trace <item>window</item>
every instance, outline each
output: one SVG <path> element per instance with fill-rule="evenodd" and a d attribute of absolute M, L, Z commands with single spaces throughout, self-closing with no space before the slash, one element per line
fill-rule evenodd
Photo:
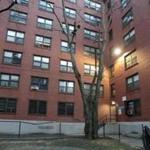
<path fill-rule="evenodd" d="M 74 112 L 74 103 L 68 102 L 59 102 L 58 105 L 58 115 L 71 116 L 73 116 Z"/>
<path fill-rule="evenodd" d="M 121 0 L 121 4 L 122 8 L 125 8 L 128 4 L 130 1 L 131 0 Z"/>
<path fill-rule="evenodd" d="M 84 64 L 84 74 L 93 76 L 95 74 L 95 70 L 96 70 L 94 65 L 86 64 Z M 98 67 L 97 70 L 98 72 Z"/>
<path fill-rule="evenodd" d="M 48 57 L 46 57 L 34 55 L 33 58 L 33 66 L 37 68 L 46 69 L 50 68 L 49 67 L 49 63 L 50 61 Z"/>
<path fill-rule="evenodd" d="M 52 20 L 41 17 L 38 17 L 37 20 L 37 25 L 39 28 L 51 30 L 53 25 L 53 21 Z"/>
<path fill-rule="evenodd" d="M 35 44 L 37 47 L 44 48 L 49 48 L 51 45 L 51 39 L 52 38 L 39 35 L 36 35 L 35 38 Z"/>
<path fill-rule="evenodd" d="M 53 12 L 54 6 L 54 4 L 45 0 L 40 0 L 39 3 L 39 7 L 42 11 L 43 10 L 50 12 Z"/>
<path fill-rule="evenodd" d="M 66 0 L 69 2 L 73 3 L 77 3 L 77 0 Z"/>
<path fill-rule="evenodd" d="M 89 83 L 84 83 L 84 91 L 87 96 L 90 92 L 90 90 L 91 84 Z M 100 97 L 103 97 L 104 95 L 104 85 L 100 85 Z M 94 85 L 93 88 L 93 96 L 95 96 L 96 89 L 96 85 Z"/>
<path fill-rule="evenodd" d="M 30 0 L 19 0 L 19 4 L 26 5 L 28 5 L 29 1 Z"/>
<path fill-rule="evenodd" d="M 87 20 L 87 22 L 92 24 L 95 25 L 99 25 L 101 23 L 101 19 L 102 18 L 95 16 L 85 13 L 84 16 L 86 22 Z"/>
<path fill-rule="evenodd" d="M 72 81 L 68 81 L 60 80 L 59 83 L 59 92 L 62 93 L 73 94 L 75 89 L 75 83 Z"/>
<path fill-rule="evenodd" d="M 68 42 L 65 41 L 61 41 L 61 51 L 64 52 L 69 52 L 70 51 Z M 75 44 L 73 43 L 71 48 L 72 52 L 76 53 L 75 52 Z"/>
<path fill-rule="evenodd" d="M 5 64 L 10 64 L 17 65 L 21 64 L 22 54 L 23 53 L 11 51 L 6 50 L 4 51 L 3 62 Z"/>
<path fill-rule="evenodd" d="M 60 71 L 67 72 L 71 72 L 72 73 L 73 72 L 73 68 L 72 63 L 71 61 L 64 60 L 60 60 Z"/>
<path fill-rule="evenodd" d="M 109 32 L 109 41 L 112 41 L 113 39 L 113 32 L 112 28 Z"/>
<path fill-rule="evenodd" d="M 19 79 L 20 79 L 19 75 L 8 74 L 2 73 L 0 75 L 0 87 L 5 87 L 14 88 L 18 88 L 19 84 Z"/>
<path fill-rule="evenodd" d="M 7 113 L 16 113 L 16 106 L 17 100 L 13 98 L 8 98 L 0 97 L 0 112 Z"/>
<path fill-rule="evenodd" d="M 16 43 L 19 44 L 23 44 L 24 43 L 24 39 L 25 33 L 23 32 L 11 30 L 8 30 L 7 33 L 7 41 L 10 42 Z"/>
<path fill-rule="evenodd" d="M 126 46 L 128 45 L 135 40 L 135 29 L 134 28 L 132 29 L 123 37 L 124 43 Z"/>
<path fill-rule="evenodd" d="M 114 83 L 112 84 L 111 85 L 111 97 L 115 97 L 116 96 L 116 92 L 115 85 Z"/>
<path fill-rule="evenodd" d="M 133 100 L 125 101 L 125 109 L 126 115 L 130 117 L 139 116 L 141 115 L 141 104 L 140 99 L 135 99 Z"/>
<path fill-rule="evenodd" d="M 46 101 L 34 100 L 30 100 L 29 103 L 29 114 L 44 115 L 46 115 L 47 111 L 47 102 Z"/>
<path fill-rule="evenodd" d="M 86 7 L 96 10 L 96 11 L 100 11 L 102 7 L 101 4 L 95 2 L 90 0 L 84 0 L 85 7 Z"/>
<path fill-rule="evenodd" d="M 75 17 L 76 19 L 76 10 L 69 8 L 65 8 L 65 12 L 66 16 L 74 19 Z"/>
<path fill-rule="evenodd" d="M 95 57 L 95 55 L 100 55 L 100 49 L 89 46 L 84 46 L 84 53 L 85 55 Z"/>
<path fill-rule="evenodd" d="M 123 27 L 126 27 L 133 19 L 133 12 L 131 8 L 122 18 L 122 23 Z"/>
<path fill-rule="evenodd" d="M 31 90 L 48 90 L 48 78 L 38 77 L 32 76 L 31 79 Z"/>
<path fill-rule="evenodd" d="M 10 12 L 9 19 L 11 21 L 19 23 L 26 24 L 27 20 L 27 13 L 20 12 L 15 10 L 11 10 Z"/>
<path fill-rule="evenodd" d="M 73 33 L 74 29 L 75 29 L 74 25 L 70 25 L 70 23 L 68 26 L 69 34 Z M 64 23 L 62 24 L 63 30 L 66 34 L 67 32 L 66 23 L 65 25 Z"/>
<path fill-rule="evenodd" d="M 84 29 L 84 37 L 88 39 L 96 41 L 99 36 L 99 33 L 97 32 L 86 29 Z"/>
<path fill-rule="evenodd" d="M 126 77 L 126 81 L 127 91 L 130 91 L 135 90 L 139 88 L 139 74 L 135 74 L 131 76 L 127 78 Z"/>
<path fill-rule="evenodd" d="M 138 63 L 137 60 L 137 56 L 135 51 L 134 51 L 130 53 L 126 56 L 125 57 L 125 68 L 127 69 L 137 64 Z"/>

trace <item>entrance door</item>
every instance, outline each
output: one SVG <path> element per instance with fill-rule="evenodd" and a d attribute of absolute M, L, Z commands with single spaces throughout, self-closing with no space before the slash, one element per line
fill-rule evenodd
<path fill-rule="evenodd" d="M 116 118 L 117 114 L 116 106 L 114 105 L 111 106 L 111 110 L 110 121 L 112 122 L 116 122 Z"/>

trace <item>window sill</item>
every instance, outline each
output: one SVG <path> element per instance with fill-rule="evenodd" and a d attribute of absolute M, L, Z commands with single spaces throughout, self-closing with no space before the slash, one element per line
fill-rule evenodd
<path fill-rule="evenodd" d="M 0 112 L 0 114 L 7 115 L 16 115 L 16 113 L 14 112 Z"/>
<path fill-rule="evenodd" d="M 13 44 L 22 45 L 23 47 L 24 43 L 25 42 L 21 43 L 20 43 L 9 41 L 6 40 L 5 42 Z"/>
<path fill-rule="evenodd" d="M 16 64 L 4 63 L 5 62 L 1 63 L 4 65 L 16 67 L 21 67 L 21 64 Z"/>
<path fill-rule="evenodd" d="M 68 95 L 72 95 L 73 97 L 75 93 L 71 93 L 59 92 L 59 94 Z"/>
<path fill-rule="evenodd" d="M 125 67 L 125 71 L 127 71 L 127 70 L 132 68 L 139 64 L 138 62 L 129 67 Z"/>
<path fill-rule="evenodd" d="M 48 114 L 44 114 L 32 113 L 28 113 L 29 116 L 33 116 L 46 117 L 47 115 Z"/>
<path fill-rule="evenodd" d="M 129 93 L 135 92 L 140 90 L 140 87 L 136 87 L 138 88 L 131 89 L 127 89 L 126 91 L 127 95 Z"/>
<path fill-rule="evenodd" d="M 48 90 L 38 90 L 34 89 L 36 90 L 32 89 L 34 90 L 30 89 L 31 92 L 37 92 L 48 93 Z"/>
<path fill-rule="evenodd" d="M 12 89 L 10 90 L 14 89 L 12 90 L 18 90 L 20 88 L 18 87 L 8 87 L 0 86 L 0 89 L 9 89 L 7 90 Z"/>

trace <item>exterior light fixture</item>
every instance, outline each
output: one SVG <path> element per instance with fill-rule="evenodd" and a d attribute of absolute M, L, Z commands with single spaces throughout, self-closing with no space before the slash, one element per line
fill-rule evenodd
<path fill-rule="evenodd" d="M 114 101 L 111 102 L 112 105 L 116 105 L 116 102 Z"/>
<path fill-rule="evenodd" d="M 119 56 L 122 52 L 121 48 L 115 48 L 113 51 L 113 52 L 115 56 Z"/>

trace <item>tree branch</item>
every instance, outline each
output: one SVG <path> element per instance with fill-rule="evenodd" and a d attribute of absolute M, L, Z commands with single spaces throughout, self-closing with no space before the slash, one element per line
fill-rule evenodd
<path fill-rule="evenodd" d="M 0 13 L 2 13 L 8 10 L 14 6 L 16 3 L 17 5 L 17 0 L 14 1 L 7 7 L 1 10 L 0 9 Z"/>

